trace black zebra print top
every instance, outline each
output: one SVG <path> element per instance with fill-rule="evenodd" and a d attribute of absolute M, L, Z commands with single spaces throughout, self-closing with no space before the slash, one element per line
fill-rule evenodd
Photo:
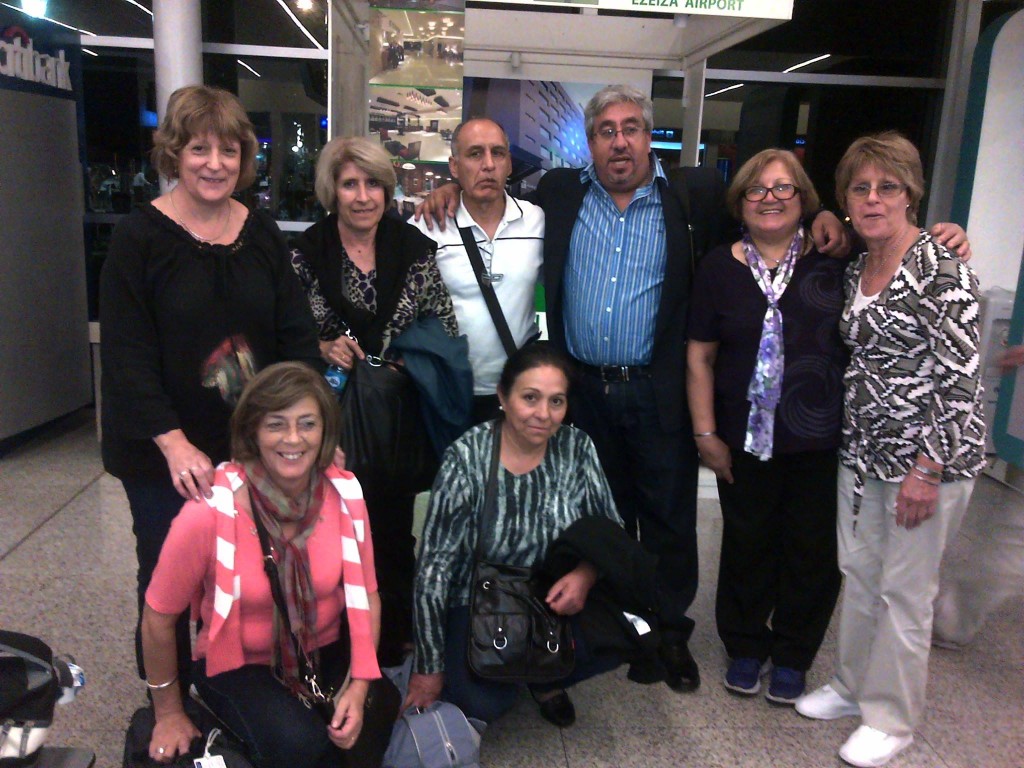
<path fill-rule="evenodd" d="M 414 593 L 415 672 L 433 673 L 442 671 L 447 607 L 468 605 L 479 518 L 483 506 L 491 449 L 491 421 L 470 429 L 448 448 L 434 483 L 421 542 Z M 497 519 L 484 549 L 487 560 L 529 567 L 543 558 L 551 544 L 573 521 L 592 514 L 621 522 L 590 436 L 572 427 L 563 425 L 549 441 L 543 462 L 531 472 L 517 476 L 499 466 Z"/>

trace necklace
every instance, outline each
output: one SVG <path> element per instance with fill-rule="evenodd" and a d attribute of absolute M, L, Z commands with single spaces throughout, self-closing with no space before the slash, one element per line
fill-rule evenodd
<path fill-rule="evenodd" d="M 890 252 L 875 263 L 871 268 L 869 279 L 874 280 L 880 273 L 891 257 L 898 251 L 900 243 L 904 240 L 905 234 L 898 239 Z"/>
<path fill-rule="evenodd" d="M 174 198 L 173 190 L 168 196 L 179 224 L 191 237 L 198 241 L 206 243 L 212 243 L 223 238 L 226 232 L 231 219 L 231 208 L 229 199 L 226 208 L 226 214 L 224 218 L 224 224 L 219 234 L 211 238 L 203 237 L 188 227 L 176 205 Z"/>

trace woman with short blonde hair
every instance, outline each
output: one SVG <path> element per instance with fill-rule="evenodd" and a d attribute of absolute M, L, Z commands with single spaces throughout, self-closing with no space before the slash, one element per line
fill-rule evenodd
<path fill-rule="evenodd" d="M 316 194 L 329 215 L 295 239 L 291 264 L 303 283 L 319 329 L 322 360 L 347 372 L 368 355 L 389 359 L 391 342 L 416 321 L 434 315 L 451 337 L 459 333 L 451 300 L 435 260 L 436 244 L 412 226 L 388 214 L 397 180 L 388 156 L 379 145 L 363 137 L 335 138 L 324 147 L 316 167 Z M 382 482 L 363 477 L 364 490 L 371 521 L 378 534 L 377 559 L 383 606 L 384 647 L 380 650 L 384 665 L 401 664 L 403 644 L 411 640 L 412 582 L 415 563 L 411 530 L 414 495 L 397 492 Z"/>

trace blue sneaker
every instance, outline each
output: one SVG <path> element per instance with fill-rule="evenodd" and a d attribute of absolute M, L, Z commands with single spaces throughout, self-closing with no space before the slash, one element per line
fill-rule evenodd
<path fill-rule="evenodd" d="M 806 685 L 806 673 L 792 668 L 776 666 L 772 670 L 769 687 L 765 697 L 768 701 L 779 705 L 792 706 L 799 697 L 804 694 Z"/>
<path fill-rule="evenodd" d="M 724 680 L 724 685 L 728 690 L 737 694 L 748 696 L 756 695 L 760 690 L 761 686 L 760 679 L 762 672 L 762 662 L 756 658 L 743 657 L 732 659 Z"/>

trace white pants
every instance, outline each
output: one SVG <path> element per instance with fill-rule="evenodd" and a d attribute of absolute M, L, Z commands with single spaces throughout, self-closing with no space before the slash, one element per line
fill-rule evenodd
<path fill-rule="evenodd" d="M 838 483 L 838 556 L 845 583 L 839 630 L 837 672 L 830 685 L 842 695 L 859 703 L 863 723 L 891 735 L 909 736 L 921 720 L 924 707 L 933 613 L 932 605 L 938 590 L 939 565 L 948 540 L 956 534 L 974 486 L 974 480 L 941 484 L 935 515 L 911 530 L 896 525 L 895 503 L 901 484 L 868 479 L 854 531 L 853 500 L 854 470 L 841 466 Z"/>

